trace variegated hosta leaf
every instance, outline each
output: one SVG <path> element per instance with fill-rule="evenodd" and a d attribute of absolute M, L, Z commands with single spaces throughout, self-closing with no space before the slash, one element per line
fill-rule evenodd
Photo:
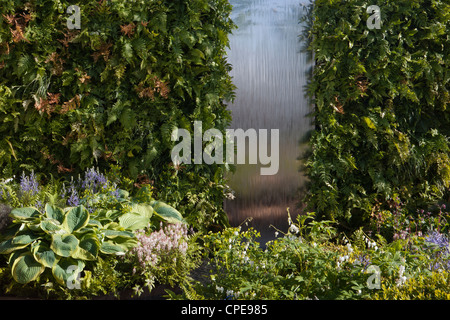
<path fill-rule="evenodd" d="M 78 247 L 79 241 L 74 235 L 68 234 L 62 235 L 58 234 L 54 234 L 52 237 L 51 249 L 58 255 L 64 257 L 68 257 L 72 255 Z"/>
<path fill-rule="evenodd" d="M 76 274 L 82 272 L 85 266 L 83 261 L 71 258 L 61 258 L 53 265 L 52 269 L 52 273 L 57 282 L 62 285 L 67 285 L 69 281 L 76 279 Z"/>
<path fill-rule="evenodd" d="M 106 242 L 103 242 L 100 248 L 100 251 L 105 254 L 111 254 L 120 255 L 124 255 L 126 250 L 121 246 L 112 242 L 108 241 L 104 241 Z"/>
<path fill-rule="evenodd" d="M 65 218 L 63 222 L 63 227 L 69 232 L 67 233 L 72 233 L 72 232 L 80 229 L 88 224 L 90 216 L 88 210 L 83 206 L 76 206 L 78 207 L 70 208 L 69 210 L 66 214 Z"/>
<path fill-rule="evenodd" d="M 63 223 L 64 219 L 64 211 L 60 208 L 47 203 L 45 207 L 45 211 L 46 215 L 49 219 L 53 219 L 58 221 L 60 224 Z"/>
<path fill-rule="evenodd" d="M 176 210 L 176 209 L 165 203 L 160 201 L 153 201 L 151 204 L 153 208 L 153 213 L 161 219 L 164 220 L 169 223 L 185 223 L 185 222 L 180 212 Z"/>
<path fill-rule="evenodd" d="M 86 235 L 81 239 L 77 249 L 76 250 L 72 255 L 73 258 L 84 260 L 88 260 L 93 261 L 97 259 L 100 247 L 98 239 L 95 235 Z"/>
<path fill-rule="evenodd" d="M 12 275 L 15 281 L 22 284 L 25 284 L 35 280 L 44 270 L 45 266 L 40 263 L 36 261 L 31 253 L 26 253 L 21 255 L 15 259 L 12 268 Z"/>
<path fill-rule="evenodd" d="M 46 219 L 42 221 L 41 220 L 40 226 L 43 231 L 49 234 L 64 233 L 68 232 L 64 229 L 63 229 L 61 224 L 58 220 L 54 219 Z"/>
<path fill-rule="evenodd" d="M 56 257 L 54 252 L 45 242 L 39 241 L 31 247 L 31 251 L 36 261 L 37 261 L 46 267 L 51 268 L 52 268 L 56 260 Z"/>
<path fill-rule="evenodd" d="M 8 254 L 16 250 L 18 250 L 26 247 L 29 244 L 13 244 L 13 239 L 9 239 L 0 243 L 0 254 Z"/>
<path fill-rule="evenodd" d="M 23 208 L 17 208 L 12 210 L 11 213 L 10 213 L 13 218 L 24 220 L 25 219 L 29 219 L 37 217 L 42 214 L 35 208 L 29 207 L 25 207 Z"/>

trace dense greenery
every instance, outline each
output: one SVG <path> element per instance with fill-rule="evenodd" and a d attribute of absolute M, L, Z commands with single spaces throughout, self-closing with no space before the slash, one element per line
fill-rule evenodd
<path fill-rule="evenodd" d="M 369 223 L 372 211 L 388 209 L 391 201 L 398 197 L 405 205 L 422 207 L 444 198 L 450 185 L 449 113 L 447 109 L 450 101 L 449 86 L 450 75 L 448 67 L 450 63 L 450 5 L 448 1 L 430 0 L 372 1 L 369 5 L 378 5 L 381 11 L 381 29 L 369 29 L 366 22 L 373 13 L 367 13 L 368 2 L 358 0 L 346 1 L 316 0 L 313 5 L 309 34 L 310 46 L 316 62 L 312 79 L 308 89 L 315 106 L 313 114 L 317 128 L 310 141 L 311 150 L 306 163 L 306 171 L 310 180 L 307 199 L 310 210 L 316 211 L 319 217 L 339 221 L 342 225 L 353 228 Z"/>
<path fill-rule="evenodd" d="M 239 228 L 229 228 L 219 233 L 211 233 L 205 237 L 204 254 L 210 268 L 207 282 L 196 282 L 185 289 L 182 295 L 171 294 L 173 298 L 192 299 L 272 299 L 276 300 L 313 299 L 448 299 L 450 292 L 448 281 L 450 266 L 448 231 L 448 223 L 442 219 L 440 224 L 433 220 L 428 221 L 422 236 L 404 227 L 404 237 L 389 242 L 382 236 L 376 233 L 369 235 L 360 229 L 351 234 L 339 233 L 331 221 L 316 221 L 313 213 L 299 217 L 295 222 L 289 219 L 290 229 L 285 233 L 280 230 L 276 231 L 279 235 L 278 239 L 268 242 L 263 249 L 258 242 L 258 232 L 252 229 L 244 231 Z"/>
<path fill-rule="evenodd" d="M 29 294 L 46 298 L 85 298 L 103 294 L 117 294 L 122 290 L 135 288 L 136 293 L 140 293 L 144 285 L 150 290 L 157 284 L 167 283 L 173 285 L 186 281 L 186 275 L 195 265 L 195 244 L 188 246 L 188 228 L 181 214 L 175 209 L 162 202 L 154 200 L 150 186 L 143 186 L 132 198 L 126 190 L 119 189 L 105 176 L 90 168 L 78 182 L 72 181 L 68 186 L 56 180 L 46 185 L 41 185 L 33 174 L 29 176 L 22 175 L 20 182 L 9 181 L 0 183 L 0 199 L 2 203 L 0 215 L 0 287 L 2 292 L 22 295 Z M 142 265 L 143 253 L 145 258 L 151 255 L 155 258 Z M 154 237 L 156 241 L 150 242 L 143 240 Z M 17 202 L 28 206 L 17 206 Z"/>
<path fill-rule="evenodd" d="M 118 164 L 124 174 L 140 183 L 150 181 L 156 186 L 159 198 L 175 205 L 181 204 L 188 220 L 202 220 L 195 227 L 202 228 L 226 224 L 226 218 L 222 210 L 224 166 L 195 165 L 179 167 L 171 164 L 170 151 L 175 143 L 171 138 L 172 130 L 178 127 L 193 131 L 192 124 L 194 120 L 203 121 L 203 130 L 214 128 L 224 130 L 231 118 L 224 101 L 233 99 L 233 86 L 228 72 L 231 68 L 224 56 L 229 34 L 234 26 L 229 17 L 231 6 L 226 0 L 164 1 L 97 1 L 87 0 L 78 2 L 45 0 L 27 1 L 1 0 L 0 32 L 0 172 L 5 178 L 21 174 L 23 170 L 45 173 L 77 175 L 93 165 L 106 170 L 112 164 Z M 68 10 L 70 5 L 80 6 L 80 29 L 73 26 L 75 11 Z"/>
<path fill-rule="evenodd" d="M 171 299 L 449 299 L 450 245 L 450 214 L 443 200 L 450 183 L 448 111 L 449 4 L 439 0 L 373 1 L 381 7 L 382 29 L 367 29 L 366 22 L 370 15 L 362 1 L 316 0 L 311 12 L 308 37 L 317 63 L 309 89 L 315 105 L 316 130 L 311 138 L 311 150 L 306 167 L 310 180 L 308 204 L 318 211 L 300 215 L 293 221 L 288 211 L 288 231 L 274 227 L 276 239 L 263 245 L 258 242 L 259 233 L 254 229 L 222 228 L 228 223 L 220 204 L 227 190 L 222 177 L 226 167 L 170 164 L 171 129 L 177 126 L 191 130 L 192 120 L 203 120 L 203 130 L 213 127 L 223 130 L 231 119 L 223 101 L 233 97 L 224 50 L 231 27 L 229 2 L 223 0 L 163 1 L 81 1 L 81 29 L 67 30 L 66 11 L 70 3 L 63 1 L 30 1 L 0 0 L 3 10 L 0 25 L 0 292 L 17 296 L 63 299 L 88 299 L 108 295 L 119 297 L 128 290 L 137 296 L 161 283 L 181 289 L 181 293 L 166 291 Z"/>

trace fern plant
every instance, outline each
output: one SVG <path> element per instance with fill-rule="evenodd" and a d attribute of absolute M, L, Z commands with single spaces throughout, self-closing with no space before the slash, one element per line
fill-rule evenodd
<path fill-rule="evenodd" d="M 310 210 L 315 210 L 322 218 L 338 220 L 343 227 L 356 228 L 368 222 L 375 204 L 388 208 L 389 201 L 397 194 L 406 206 L 425 206 L 444 197 L 450 185 L 449 130 L 450 116 L 447 109 L 450 101 L 448 68 L 450 55 L 449 48 L 450 7 L 447 1 L 416 0 L 412 1 L 375 1 L 370 3 L 381 8 L 381 29 L 369 29 L 365 23 L 369 18 L 366 2 L 358 0 L 340 2 L 325 0 L 316 0 L 310 13 L 314 19 L 306 36 L 310 41 L 310 49 L 316 60 L 312 80 L 308 86 L 308 93 L 315 106 L 313 113 L 316 129 L 310 140 L 310 149 L 305 163 L 306 173 L 310 181 L 306 200 Z"/>

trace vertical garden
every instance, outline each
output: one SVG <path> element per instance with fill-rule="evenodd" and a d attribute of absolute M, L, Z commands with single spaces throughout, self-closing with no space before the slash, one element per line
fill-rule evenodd
<path fill-rule="evenodd" d="M 450 180 L 450 156 L 449 141 L 450 115 L 448 109 L 450 100 L 449 87 L 449 60 L 450 56 L 449 35 L 450 14 L 448 1 L 323 1 L 314 1 L 312 16 L 313 25 L 309 31 L 310 45 L 316 62 L 313 78 L 308 88 L 315 107 L 313 114 L 317 130 L 313 133 L 310 143 L 310 153 L 307 158 L 306 171 L 310 180 L 307 199 L 310 209 L 316 211 L 320 216 L 340 222 L 342 227 L 350 229 L 368 224 L 376 211 L 390 208 L 396 203 L 400 202 L 412 209 L 419 207 L 425 209 L 430 205 L 447 199 Z M 379 26 L 373 28 L 374 22 L 375 14 L 379 15 Z M 370 6 L 377 6 L 379 12 L 368 10 Z"/>
<path fill-rule="evenodd" d="M 226 0 L 108 0 L 90 1 L 0 0 L 0 299 L 6 296 L 45 299 L 78 299 L 147 297 L 159 285 L 165 286 L 165 299 L 270 299 L 274 300 L 321 299 L 450 299 L 449 208 L 450 166 L 449 69 L 450 5 L 448 0 L 390 0 L 310 1 L 305 35 L 316 63 L 306 91 L 314 107 L 312 111 L 316 129 L 311 133 L 304 168 L 309 181 L 305 201 L 308 211 L 293 218 L 287 209 L 288 231 L 272 225 L 275 238 L 261 246 L 258 229 L 230 227 L 222 205 L 228 189 L 224 175 L 230 168 L 226 165 L 173 164 L 171 156 L 175 128 L 193 131 L 193 121 L 202 121 L 203 131 L 214 128 L 224 133 L 232 119 L 226 104 L 235 97 L 225 50 L 234 25 L 230 18 L 232 7 Z M 263 314 L 268 309 L 252 308 L 253 314 Z"/>
<path fill-rule="evenodd" d="M 174 128 L 184 128 L 192 131 L 193 120 L 203 121 L 203 130 L 214 128 L 222 130 L 227 127 L 231 117 L 224 103 L 233 99 L 233 87 L 228 72 L 230 68 L 224 57 L 228 36 L 234 25 L 228 16 L 232 7 L 225 1 L 82 1 L 75 3 L 68 1 L 14 1 L 2 0 L 0 22 L 0 169 L 2 176 L 6 178 L 32 171 L 55 176 L 76 176 L 88 168 L 95 166 L 103 172 L 115 164 L 128 178 L 153 185 L 159 197 L 185 209 L 188 218 L 198 227 L 220 226 L 226 224 L 226 217 L 221 210 L 222 196 L 224 192 L 223 175 L 225 168 L 221 166 L 178 166 L 171 163 L 170 151 L 175 143 L 171 138 Z"/>

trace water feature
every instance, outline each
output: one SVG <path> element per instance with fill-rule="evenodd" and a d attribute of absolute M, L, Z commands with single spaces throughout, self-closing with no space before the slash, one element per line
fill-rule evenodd
<path fill-rule="evenodd" d="M 298 212 L 299 190 L 304 184 L 305 179 L 299 170 L 300 163 L 298 159 L 304 147 L 299 142 L 312 127 L 310 118 L 305 116 L 311 111 L 304 94 L 307 80 L 307 72 L 310 68 L 306 54 L 301 50 L 303 45 L 299 39 L 302 29 L 299 20 L 304 11 L 301 5 L 302 0 L 230 0 L 233 7 L 232 18 L 238 27 L 230 37 L 230 48 L 228 52 L 228 61 L 233 66 L 232 77 L 237 89 L 234 104 L 228 104 L 233 116 L 232 129 L 240 128 L 246 130 L 250 128 L 259 129 L 279 129 L 280 141 L 279 172 L 275 175 L 260 176 L 260 165 L 238 165 L 235 174 L 230 177 L 229 184 L 235 192 L 235 200 L 226 200 L 224 205 L 232 225 L 240 225 L 248 216 L 253 218 L 251 225 L 260 231 L 264 239 L 271 238 L 275 230 L 268 227 L 271 223 L 283 230 L 287 230 L 287 207 L 293 218 Z"/>

